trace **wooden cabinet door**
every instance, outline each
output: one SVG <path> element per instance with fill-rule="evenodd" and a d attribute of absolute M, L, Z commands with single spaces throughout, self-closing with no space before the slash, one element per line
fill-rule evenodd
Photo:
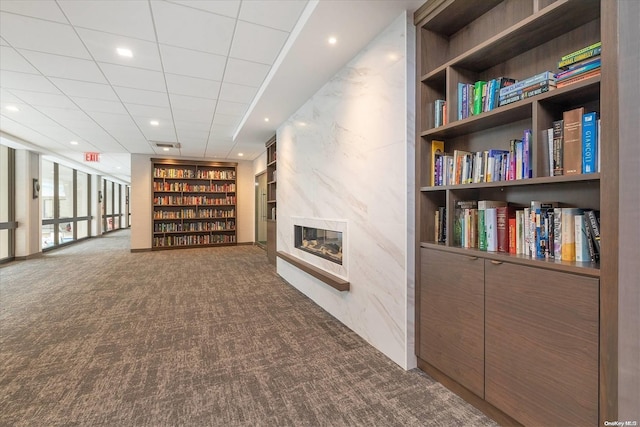
<path fill-rule="evenodd" d="M 484 268 L 483 259 L 427 249 L 421 249 L 420 312 L 419 357 L 435 367 L 480 397 L 484 397 Z"/>
<path fill-rule="evenodd" d="M 525 425 L 567 425 L 594 426 L 598 424 L 598 351 L 599 281 L 595 278 L 486 260 L 485 265 L 486 318 L 485 341 L 485 399 Z"/>

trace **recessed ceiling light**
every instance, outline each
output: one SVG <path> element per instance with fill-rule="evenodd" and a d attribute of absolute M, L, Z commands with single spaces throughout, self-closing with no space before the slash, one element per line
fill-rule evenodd
<path fill-rule="evenodd" d="M 78 141 L 70 141 L 70 144 L 73 145 L 78 145 Z"/>
<path fill-rule="evenodd" d="M 121 56 L 130 58 L 133 57 L 133 54 L 131 50 L 127 48 L 124 48 L 120 47 L 116 49 L 118 54 Z"/>
<path fill-rule="evenodd" d="M 238 156 L 242 157 L 244 154 L 242 153 L 238 153 Z"/>
<path fill-rule="evenodd" d="M 269 122 L 269 118 L 267 117 L 265 117 L 264 120 L 265 122 Z"/>
<path fill-rule="evenodd" d="M 329 37 L 328 42 L 329 44 L 334 45 L 337 43 L 337 38 L 332 36 L 333 37 Z"/>
<path fill-rule="evenodd" d="M 116 169 L 118 169 L 118 170 L 122 168 L 119 166 L 117 166 Z"/>
<path fill-rule="evenodd" d="M 5 107 L 6 110 L 16 112 L 20 111 L 19 108 L 13 105 L 9 105 Z"/>
<path fill-rule="evenodd" d="M 159 126 L 159 121 L 155 120 L 151 120 L 150 123 L 150 125 L 155 126 Z"/>
<path fill-rule="evenodd" d="M 167 151 L 171 150 L 167 147 L 163 148 L 163 151 Z"/>

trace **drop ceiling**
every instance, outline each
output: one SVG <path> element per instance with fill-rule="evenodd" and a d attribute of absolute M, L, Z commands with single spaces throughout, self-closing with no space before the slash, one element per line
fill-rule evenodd
<path fill-rule="evenodd" d="M 90 170 L 130 182 L 130 153 L 207 159 L 252 160 L 264 152 L 264 143 L 286 119 L 371 40 L 405 10 L 410 14 L 423 2 L 411 0 L 95 0 L 0 0 L 0 130 L 7 138 L 28 148 L 85 166 Z M 100 152 L 100 162 L 87 164 L 83 161 L 85 152 Z M 118 55 L 117 48 L 130 49 L 131 57 Z M 331 35 L 339 40 L 334 46 L 326 42 Z M 172 147 L 166 152 L 158 144 Z"/>

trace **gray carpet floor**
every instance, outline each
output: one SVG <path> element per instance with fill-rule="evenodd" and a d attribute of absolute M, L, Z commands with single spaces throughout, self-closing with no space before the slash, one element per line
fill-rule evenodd
<path fill-rule="evenodd" d="M 406 372 L 277 276 L 261 248 L 246 246 L 131 253 L 129 249 L 130 231 L 123 230 L 66 247 L 32 260 L 9 263 L 0 267 L 0 426 L 468 426 L 493 426 L 492 421 L 419 370 Z"/>

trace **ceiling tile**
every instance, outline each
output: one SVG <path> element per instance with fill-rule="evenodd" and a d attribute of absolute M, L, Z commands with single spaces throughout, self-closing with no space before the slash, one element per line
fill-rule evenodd
<path fill-rule="evenodd" d="M 235 23 L 234 19 L 198 10 L 167 2 L 153 2 L 152 6 L 159 43 L 176 46 L 222 55 L 227 55 L 233 34 Z"/>
<path fill-rule="evenodd" d="M 258 88 L 228 83 L 222 83 L 220 94 L 220 100 L 235 102 L 240 103 L 251 103 L 257 92 Z"/>
<path fill-rule="evenodd" d="M 8 41 L 14 48 L 20 48 L 86 59 L 90 59 L 89 54 L 71 26 L 53 22 L 0 12 L 0 26 L 2 29 L 2 37 Z"/>
<path fill-rule="evenodd" d="M 162 73 L 160 72 L 104 63 L 99 63 L 100 66 L 112 86 L 118 86 L 149 90 L 162 92 L 166 90 L 165 82 Z"/>
<path fill-rule="evenodd" d="M 18 89 L 50 93 L 58 94 L 61 92 L 44 76 L 14 72 L 12 71 L 0 70 L 0 81 L 4 89 Z"/>
<path fill-rule="evenodd" d="M 221 84 L 219 81 L 215 81 L 172 74 L 168 73 L 165 76 L 169 94 L 176 94 L 213 99 L 217 99 Z"/>
<path fill-rule="evenodd" d="M 209 133 L 208 129 L 204 130 L 200 130 L 186 129 L 182 130 L 178 129 L 178 139 L 183 145 L 188 143 L 193 144 L 200 144 L 204 147 L 208 139 Z"/>
<path fill-rule="evenodd" d="M 154 106 L 159 107 L 169 108 L 169 100 L 166 92 L 162 92 L 128 88 L 115 86 L 113 88 L 124 103 Z"/>
<path fill-rule="evenodd" d="M 193 0 L 168 0 L 169 2 L 202 10 L 233 18 L 237 17 L 240 4 L 240 0 L 211 1 Z"/>
<path fill-rule="evenodd" d="M 3 39 L 5 38 L 0 37 L 0 45 L 5 46 L 9 46 L 9 44 Z"/>
<path fill-rule="evenodd" d="M 216 105 L 216 100 L 186 96 L 182 95 L 175 94 L 171 94 L 170 97 L 171 102 L 171 106 L 173 110 L 179 109 L 189 111 L 196 111 L 205 112 L 209 114 L 209 115 L 213 115 L 214 109 Z"/>
<path fill-rule="evenodd" d="M 146 41 L 124 36 L 112 34 L 86 29 L 78 29 L 78 34 L 87 47 L 92 56 L 96 61 L 147 69 L 158 71 L 162 71 L 162 68 L 157 43 Z M 131 50 L 134 55 L 130 58 L 122 57 L 117 52 L 116 48 L 127 48 Z"/>
<path fill-rule="evenodd" d="M 269 27 L 291 32 L 298 20 L 307 3 L 307 0 L 299 0 L 295 1 L 287 0 L 271 0 L 267 1 L 243 1 L 241 7 L 238 19 L 259 24 Z"/>
<path fill-rule="evenodd" d="M 44 114 L 57 122 L 64 121 L 62 120 L 68 119 L 83 120 L 87 118 L 87 116 L 84 112 L 77 108 L 69 109 L 65 108 L 49 107 L 39 107 L 38 110 Z"/>
<path fill-rule="evenodd" d="M 9 91 L 9 90 L 4 88 L 0 88 L 0 100 L 2 103 L 2 107 L 3 107 L 8 104 L 23 104 L 24 102 L 17 96 L 12 93 L 16 92 L 20 93 L 22 91 L 13 90 Z"/>
<path fill-rule="evenodd" d="M 97 99 L 118 101 L 118 98 L 113 90 L 109 85 L 87 82 L 57 78 L 51 78 L 51 81 L 63 92 L 70 97 L 88 97 Z"/>
<path fill-rule="evenodd" d="M 18 51 L 8 46 L 0 46 L 0 69 L 5 70 L 39 75 L 40 74 L 37 69 L 32 66 Z"/>
<path fill-rule="evenodd" d="M 206 132 L 208 133 L 211 126 L 211 119 L 204 121 L 182 120 L 174 120 L 175 125 L 178 132 L 186 132 L 190 131 L 199 132 Z"/>
<path fill-rule="evenodd" d="M 167 126 L 170 122 L 172 117 L 170 109 L 166 108 L 142 105 L 132 104 L 126 104 L 126 108 L 134 119 L 139 118 L 144 118 L 146 121 L 145 126 L 148 126 L 150 119 L 160 120 L 160 126 L 163 127 Z"/>
<path fill-rule="evenodd" d="M 2 0 L 0 3 L 0 11 L 10 12 L 18 14 L 51 21 L 54 21 L 66 24 L 68 23 L 66 18 L 57 5 L 56 2 L 51 1 L 33 0 Z"/>
<path fill-rule="evenodd" d="M 225 72 L 224 78 L 224 82 L 249 86 L 258 87 L 262 84 L 270 68 L 268 65 L 231 58 L 229 58 Z"/>
<path fill-rule="evenodd" d="M 81 1 L 73 0 L 60 0 L 58 3 L 74 26 L 86 28 L 148 40 L 155 41 L 155 35 L 148 3 L 144 1 L 116 0 L 85 0 Z"/>
<path fill-rule="evenodd" d="M 137 126 L 130 116 L 131 115 L 125 114 L 118 114 L 99 112 L 88 112 L 89 116 L 103 127 L 106 129 L 121 129 L 130 130 L 137 129 Z"/>
<path fill-rule="evenodd" d="M 47 107 L 76 108 L 76 106 L 67 96 L 60 94 L 54 94 L 21 90 L 12 90 L 11 92 L 17 97 L 26 103 L 37 107 L 42 106 Z"/>
<path fill-rule="evenodd" d="M 99 83 L 107 83 L 102 73 L 96 64 L 90 60 L 81 59 L 26 50 L 19 50 L 44 76 L 67 78 L 67 79 L 85 81 Z"/>
<path fill-rule="evenodd" d="M 228 115 L 216 113 L 214 117 L 213 124 L 216 125 L 222 125 L 237 126 L 241 120 L 241 116 L 237 115 Z"/>
<path fill-rule="evenodd" d="M 288 37 L 289 33 L 246 22 L 238 21 L 230 53 L 230 57 L 271 65 L 276 59 Z"/>
<path fill-rule="evenodd" d="M 220 100 L 217 105 L 216 109 L 216 113 L 231 115 L 243 115 L 246 111 L 249 105 L 248 103 L 241 103 L 228 101 Z"/>
<path fill-rule="evenodd" d="M 226 57 L 202 52 L 169 46 L 160 44 L 160 48 L 162 56 L 162 62 L 164 66 L 164 71 L 169 73 L 212 80 L 221 81 L 225 69 Z"/>
<path fill-rule="evenodd" d="M 213 111 L 209 111 L 205 110 L 198 111 L 178 109 L 173 109 L 173 117 L 174 121 L 191 121 L 206 122 L 208 127 L 211 124 L 213 116 Z"/>
<path fill-rule="evenodd" d="M 124 107 L 121 102 L 103 100 L 99 100 L 90 98 L 74 97 L 73 99 L 76 104 L 80 106 L 84 111 L 90 112 L 94 111 L 97 112 L 102 112 L 120 114 L 125 114 L 128 112 Z"/>

